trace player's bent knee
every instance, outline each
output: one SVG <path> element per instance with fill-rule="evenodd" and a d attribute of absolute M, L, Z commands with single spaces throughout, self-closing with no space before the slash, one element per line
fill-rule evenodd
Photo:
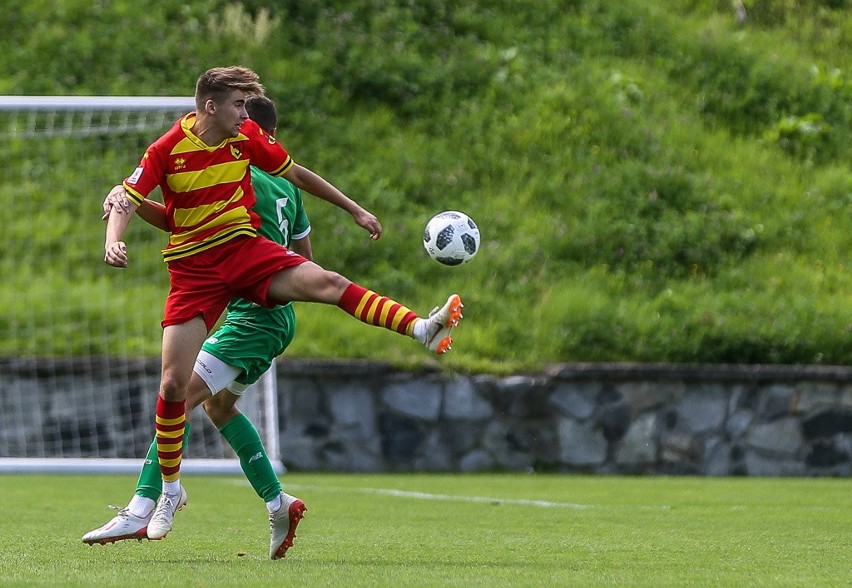
<path fill-rule="evenodd" d="M 213 397 L 206 384 L 199 378 L 193 378 L 190 382 L 190 386 L 186 398 L 186 410 L 189 411 Z"/>
<path fill-rule="evenodd" d="M 187 383 L 181 379 L 167 376 L 169 375 L 164 374 L 161 380 L 160 387 L 160 394 L 166 401 L 181 401 L 186 399 L 187 387 Z"/>
<path fill-rule="evenodd" d="M 322 274 L 318 276 L 314 285 L 314 293 L 318 295 L 324 302 L 337 302 L 351 283 L 349 279 L 336 272 L 327 270 L 323 270 Z"/>
<path fill-rule="evenodd" d="M 228 406 L 215 402 L 215 396 L 201 404 L 213 424 L 218 428 L 225 424 L 229 420 L 240 413 L 233 404 Z"/>

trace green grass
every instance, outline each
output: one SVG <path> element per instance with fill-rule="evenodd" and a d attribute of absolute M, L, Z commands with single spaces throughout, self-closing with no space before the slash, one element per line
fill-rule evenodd
<path fill-rule="evenodd" d="M 106 521 L 112 515 L 102 505 L 126 501 L 135 479 L 128 476 L 0 476 L 0 494 L 3 498 L 0 585 L 231 586 L 545 586 L 550 585 L 847 586 L 852 573 L 852 486 L 847 479 L 733 479 L 592 477 L 563 475 L 356 475 L 287 474 L 285 487 L 305 500 L 309 508 L 295 545 L 283 562 L 267 560 L 267 525 L 264 507 L 241 478 L 188 478 L 189 506 L 177 516 L 175 530 L 162 542 L 130 542 L 88 548 L 79 539 L 82 534 Z"/>

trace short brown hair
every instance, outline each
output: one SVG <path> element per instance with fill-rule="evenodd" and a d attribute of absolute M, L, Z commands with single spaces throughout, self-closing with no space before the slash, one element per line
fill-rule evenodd
<path fill-rule="evenodd" d="M 197 79 L 195 94 L 196 105 L 200 110 L 206 101 L 211 99 L 218 103 L 236 89 L 251 95 L 264 95 L 264 88 L 259 82 L 259 75 L 252 70 L 239 66 L 229 66 L 212 68 L 208 70 Z"/>

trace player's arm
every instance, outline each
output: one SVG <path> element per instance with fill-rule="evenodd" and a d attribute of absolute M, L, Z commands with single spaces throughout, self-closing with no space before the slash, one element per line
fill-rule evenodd
<path fill-rule="evenodd" d="M 343 193 L 329 182 L 308 168 L 295 163 L 282 176 L 299 188 L 336 206 L 351 214 L 357 224 L 369 232 L 373 241 L 381 237 L 382 226 L 376 217 Z"/>
<path fill-rule="evenodd" d="M 119 207 L 114 207 L 110 211 L 107 223 L 105 246 L 105 253 L 104 262 L 112 266 L 122 268 L 127 267 L 127 259 L 126 246 L 122 239 L 132 217 L 132 215 L 138 207 L 135 203 L 128 201 L 120 207 L 127 212 L 119 212 Z"/>
<path fill-rule="evenodd" d="M 167 220 L 166 210 L 164 204 L 146 199 L 142 203 L 138 208 L 136 212 L 143 220 L 149 224 L 166 232 L 170 231 Z M 103 203 L 104 213 L 102 219 L 107 220 L 112 209 L 116 209 L 121 214 L 128 214 L 127 207 L 130 203 L 123 185 L 117 185 L 110 192 Z"/>
<path fill-rule="evenodd" d="M 146 199 L 139 207 L 136 212 L 143 220 L 149 224 L 166 232 L 171 232 L 168 224 L 165 206 L 160 203 Z"/>
<path fill-rule="evenodd" d="M 311 243 L 309 235 L 307 235 L 300 239 L 293 239 L 290 243 L 289 249 L 310 260 L 313 260 Z"/>

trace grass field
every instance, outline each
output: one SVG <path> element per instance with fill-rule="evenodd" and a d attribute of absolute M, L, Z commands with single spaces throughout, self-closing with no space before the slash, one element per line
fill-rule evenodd
<path fill-rule="evenodd" d="M 815 586 L 848 586 L 852 581 L 852 481 L 844 479 L 810 479 L 592 477 L 561 475 L 373 475 L 287 474 L 284 487 L 304 499 L 309 509 L 287 558 L 276 563 L 267 559 L 268 528 L 263 504 L 241 478 L 194 477 L 185 479 L 190 504 L 177 515 L 173 532 L 162 542 L 128 542 L 88 548 L 79 538 L 111 517 L 107 503 L 125 505 L 136 479 L 128 476 L 65 476 L 1 475 L 0 585 L 229 586 L 562 586 L 566 585 Z"/>

